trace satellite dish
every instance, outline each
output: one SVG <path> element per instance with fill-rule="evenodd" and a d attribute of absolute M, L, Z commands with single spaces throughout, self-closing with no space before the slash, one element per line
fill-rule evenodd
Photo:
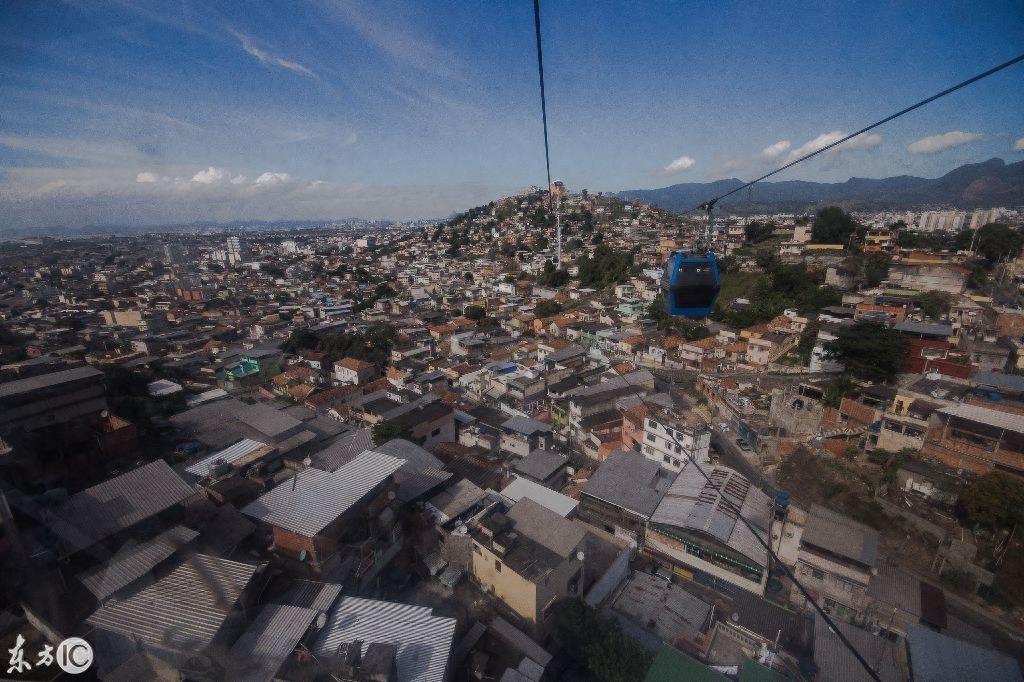
<path fill-rule="evenodd" d="M 302 549 L 299 553 L 299 560 L 303 562 L 306 560 L 307 556 L 307 551 L 306 549 Z"/>
<path fill-rule="evenodd" d="M 102 410 L 100 416 L 105 419 L 109 417 L 109 411 L 107 410 Z"/>
<path fill-rule="evenodd" d="M 738 623 L 739 621 L 739 614 L 734 612 L 730 617 L 731 621 L 734 623 Z"/>
<path fill-rule="evenodd" d="M 303 464 L 308 467 L 312 465 L 312 461 L 311 457 L 308 456 L 303 459 Z"/>
<path fill-rule="evenodd" d="M 327 620 L 327 616 L 326 612 L 320 612 L 317 617 L 315 621 L 315 627 L 318 629 L 322 629 L 326 624 Z"/>
<path fill-rule="evenodd" d="M 578 551 L 576 555 L 577 560 L 582 561 L 584 560 L 585 556 L 584 552 L 582 551 Z"/>
<path fill-rule="evenodd" d="M 393 491 L 389 491 L 387 496 L 389 500 L 393 501 L 396 497 L 396 493 L 392 490 Z"/>

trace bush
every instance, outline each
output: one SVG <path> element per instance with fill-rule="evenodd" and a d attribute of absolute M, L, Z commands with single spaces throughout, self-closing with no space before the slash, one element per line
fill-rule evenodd
<path fill-rule="evenodd" d="M 567 654 L 581 664 L 588 668 L 594 679 L 604 682 L 633 682 L 643 678 L 652 661 L 652 655 L 636 641 L 623 634 L 614 620 L 602 617 L 598 612 L 582 603 L 579 599 L 563 600 L 555 605 L 555 637 L 565 648 Z"/>

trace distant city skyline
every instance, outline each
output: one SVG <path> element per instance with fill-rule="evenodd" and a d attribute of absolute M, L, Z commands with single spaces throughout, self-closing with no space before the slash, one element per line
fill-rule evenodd
<path fill-rule="evenodd" d="M 160 2 L 11 3 L 0 18 L 0 229 L 33 226 L 359 217 L 397 219 L 440 216 L 545 182 L 531 3 L 381 3 L 328 1 L 305 4 L 241 3 L 168 7 Z M 571 188 L 610 191 L 737 177 L 745 179 L 1021 52 L 1024 18 L 1015 2 L 990 3 L 982 10 L 948 2 L 902 8 L 885 4 L 819 3 L 753 10 L 735 3 L 704 8 L 671 4 L 623 6 L 548 2 L 542 4 L 553 174 Z M 938 176 L 957 166 L 998 156 L 1010 163 L 1024 159 L 1024 67 L 1014 67 L 776 178 L 835 182 L 849 177 Z"/>

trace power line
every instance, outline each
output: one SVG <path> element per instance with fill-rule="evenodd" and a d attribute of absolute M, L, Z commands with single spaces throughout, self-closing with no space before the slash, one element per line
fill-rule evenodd
<path fill-rule="evenodd" d="M 820 148 L 740 186 L 714 198 L 704 202 L 687 211 L 687 213 L 710 206 L 712 207 L 721 200 L 826 151 L 860 135 L 954 92 L 1016 64 L 1024 61 L 1024 53 L 1014 58 L 931 96 L 884 118 L 838 140 Z"/>
<path fill-rule="evenodd" d="M 707 485 L 717 492 L 721 503 L 725 504 L 747 528 L 766 551 L 771 561 L 771 565 L 778 566 L 789 580 L 796 586 L 807 601 L 825 621 L 829 628 L 851 652 L 862 666 L 869 676 L 877 682 L 881 682 L 879 676 L 838 627 L 787 567 L 778 557 L 769 544 L 741 513 L 740 507 L 735 505 L 724 496 L 720 487 L 715 485 L 709 476 L 694 458 L 692 451 L 682 446 L 671 431 L 667 431 L 669 439 L 683 452 L 687 453 L 686 457 L 690 465 L 694 466 L 704 479 Z M 647 410 L 651 409 L 638 389 L 636 396 Z M 612 369 L 624 381 L 629 382 L 613 364 Z"/>
<path fill-rule="evenodd" d="M 534 10 L 536 45 L 541 99 L 544 143 L 547 178 L 547 187 L 550 192 L 551 186 L 550 158 L 549 153 L 548 130 L 546 111 L 546 103 L 542 46 L 540 11 L 540 0 L 534 0 Z"/>

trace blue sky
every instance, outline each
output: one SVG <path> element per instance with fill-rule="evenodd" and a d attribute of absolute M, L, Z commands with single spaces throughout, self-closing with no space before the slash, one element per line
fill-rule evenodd
<path fill-rule="evenodd" d="M 437 216 L 545 181 L 530 0 L 443 1 L 169 2 L 78 0 L 71 2 L 6 2 L 0 16 L 0 227 L 272 218 Z M 899 3 L 553 2 L 542 3 L 553 173 L 572 187 L 608 191 L 753 175 L 1024 51 L 1024 13 L 1019 2 Z M 777 179 L 837 180 L 905 174 L 937 176 L 962 163 L 999 156 L 1011 162 L 1024 156 L 1024 65 L 1019 65 L 885 127 L 848 148 L 792 170 Z"/>

